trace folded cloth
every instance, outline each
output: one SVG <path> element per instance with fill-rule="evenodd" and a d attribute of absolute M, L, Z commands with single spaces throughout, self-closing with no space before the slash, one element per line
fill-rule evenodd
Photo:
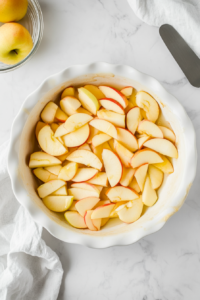
<path fill-rule="evenodd" d="M 29 214 L 17 201 L 12 191 L 11 184 L 6 165 L 7 161 L 8 145 L 8 141 L 0 147 L 0 299 L 3 300 L 50 300 L 57 299 L 61 283 L 63 272 L 62 266 L 57 254 L 48 247 L 42 238 L 42 227 L 34 222 Z"/>
<path fill-rule="evenodd" d="M 169 24 L 173 26 L 185 40 L 196 53 L 200 58 L 200 0 L 127 0 L 136 15 L 139 18 L 148 24 L 159 27 L 164 24 Z"/>

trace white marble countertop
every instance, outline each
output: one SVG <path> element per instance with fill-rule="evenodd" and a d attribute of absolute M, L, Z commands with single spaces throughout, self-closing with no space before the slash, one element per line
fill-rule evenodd
<path fill-rule="evenodd" d="M 197 134 L 197 144 L 199 148 L 200 137 L 200 90 L 192 87 L 183 74 L 159 37 L 158 28 L 151 27 L 143 23 L 134 15 L 126 1 L 118 0 L 58 0 L 40 0 L 44 18 L 45 27 L 44 36 L 40 48 L 31 61 L 18 70 L 0 75 L 1 106 L 0 115 L 0 143 L 6 141 L 9 137 L 12 122 L 25 98 L 48 76 L 55 73 L 72 64 L 87 63 L 97 61 L 104 61 L 112 63 L 127 64 L 158 79 L 168 91 L 175 95 L 185 108 L 191 118 Z M 58 300 L 115 300 L 121 299 L 132 300 L 200 300 L 200 206 L 199 202 L 200 186 L 199 182 L 200 172 L 197 172 L 197 176 L 185 203 L 181 210 L 170 219 L 161 231 L 144 238 L 131 246 L 121 247 L 115 247 L 103 250 L 88 249 L 87 247 L 66 244 L 54 238 L 45 229 L 43 235 L 46 242 L 60 257 L 64 270 L 64 276 Z"/>

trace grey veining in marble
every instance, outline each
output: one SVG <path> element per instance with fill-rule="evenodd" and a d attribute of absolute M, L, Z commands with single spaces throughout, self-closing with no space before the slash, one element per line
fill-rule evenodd
<path fill-rule="evenodd" d="M 200 90 L 191 86 L 186 79 L 159 36 L 158 28 L 148 26 L 137 19 L 125 0 L 40 0 L 44 16 L 45 29 L 43 40 L 39 49 L 31 61 L 21 68 L 13 72 L 0 75 L 0 144 L 8 139 L 12 121 L 25 98 L 49 75 L 55 73 L 72 64 L 85 63 L 96 61 L 127 64 L 158 79 L 168 91 L 172 93 L 182 104 L 191 118 L 196 131 L 198 151 L 200 147 Z M 145 238 L 133 245 L 124 247 L 117 247 L 101 250 L 90 249 L 80 246 L 66 244 L 57 240 L 44 230 L 43 236 L 47 244 L 57 252 L 62 262 L 65 272 L 58 300 L 122 300 L 200 300 L 200 188 L 200 171 L 197 171 L 197 176 L 185 203 L 181 210 L 170 219 L 162 230 Z"/>

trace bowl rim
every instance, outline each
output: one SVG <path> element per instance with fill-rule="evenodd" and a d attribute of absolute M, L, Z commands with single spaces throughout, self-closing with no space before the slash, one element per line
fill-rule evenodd
<path fill-rule="evenodd" d="M 156 79 L 150 76 L 140 72 L 129 66 L 125 65 L 118 65 L 102 62 L 90 63 L 92 64 L 74 65 L 69 67 L 47 78 L 26 98 L 12 124 L 11 135 L 9 147 L 7 166 L 11 181 L 12 188 L 15 196 L 22 206 L 26 208 L 35 221 L 44 227 L 55 237 L 65 242 L 83 245 L 93 248 L 106 248 L 112 246 L 132 244 L 145 236 L 155 232 L 162 228 L 168 219 L 181 207 L 185 200 L 193 182 L 196 174 L 197 158 L 196 137 L 194 127 L 185 110 L 175 97 L 168 93 Z M 69 80 L 85 74 L 110 73 L 132 79 L 137 78 L 137 81 L 150 88 L 162 99 L 164 98 L 166 103 L 168 103 L 173 112 L 178 118 L 180 123 L 184 129 L 184 135 L 187 140 L 185 159 L 185 166 L 183 177 L 180 188 L 178 189 L 177 194 L 173 195 L 173 203 L 164 210 L 158 213 L 155 218 L 147 222 L 145 227 L 141 227 L 134 232 L 130 231 L 123 233 L 106 236 L 102 237 L 86 235 L 67 230 L 52 220 L 39 209 L 34 202 L 28 199 L 26 191 L 23 185 L 16 174 L 18 171 L 18 155 L 15 149 L 15 144 L 19 139 L 27 117 L 26 112 L 26 104 L 30 110 L 35 106 L 36 102 L 33 97 L 38 99 L 39 95 L 43 95 L 49 91 L 49 83 L 55 87 Z"/>
<path fill-rule="evenodd" d="M 37 40 L 31 51 L 24 59 L 17 63 L 13 65 L 6 65 L 9 66 L 4 69 L 1 69 L 0 67 L 0 74 L 3 73 L 4 73 L 17 69 L 21 66 L 25 64 L 27 61 L 31 59 L 38 49 L 40 44 L 42 40 L 44 28 L 44 24 L 42 11 L 39 3 L 38 0 L 31 0 L 32 5 L 33 4 L 39 20 L 39 24 L 38 35 Z"/>

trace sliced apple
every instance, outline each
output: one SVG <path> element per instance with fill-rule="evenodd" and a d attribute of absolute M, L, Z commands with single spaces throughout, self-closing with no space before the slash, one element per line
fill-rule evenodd
<path fill-rule="evenodd" d="M 64 126 L 68 134 L 69 133 L 70 133 L 77 130 L 85 125 L 91 121 L 94 118 L 86 114 L 82 113 L 77 113 L 79 114 L 75 114 L 69 117 L 65 123 Z"/>
<path fill-rule="evenodd" d="M 58 176 L 55 175 L 42 168 L 36 168 L 38 169 L 34 169 L 33 172 L 35 176 L 41 180 L 41 181 L 46 182 L 57 179 Z"/>
<path fill-rule="evenodd" d="M 53 192 L 57 190 L 61 187 L 67 184 L 64 181 L 60 180 L 53 180 L 48 182 L 47 182 L 41 185 L 37 188 L 38 193 L 40 197 L 40 198 L 44 198 L 49 195 L 53 193 Z"/>
<path fill-rule="evenodd" d="M 78 146 L 78 150 L 86 150 L 91 151 L 91 149 L 89 145 L 87 144 L 89 143 L 85 143 L 79 147 Z"/>
<path fill-rule="evenodd" d="M 132 180 L 135 173 L 135 169 L 131 168 L 127 168 L 123 166 L 123 170 L 122 179 L 121 177 L 120 183 L 121 185 L 126 187 L 129 186 L 129 185 Z"/>
<path fill-rule="evenodd" d="M 90 91 L 85 88 L 82 87 L 78 89 L 79 95 L 79 99 L 83 107 L 89 111 L 93 114 L 96 115 L 97 112 L 100 107 L 99 103 L 97 99 Z"/>
<path fill-rule="evenodd" d="M 87 228 L 87 226 L 84 220 L 84 219 L 78 212 L 74 211 L 68 211 L 64 213 L 64 216 L 68 223 L 72 226 L 76 228 L 83 229 Z"/>
<path fill-rule="evenodd" d="M 73 196 L 51 196 L 53 195 L 43 198 L 42 200 L 45 206 L 52 211 L 57 212 L 63 212 L 67 210 L 68 210 L 71 205 L 73 201 Z"/>
<path fill-rule="evenodd" d="M 85 214 L 87 210 L 90 210 L 101 200 L 97 197 L 87 197 L 82 199 L 76 203 L 76 208 L 80 215 L 84 217 Z"/>
<path fill-rule="evenodd" d="M 84 216 L 84 220 L 89 230 L 93 231 L 97 231 L 97 228 L 94 226 L 93 221 L 92 219 L 91 221 L 91 217 L 93 210 L 87 210 Z"/>
<path fill-rule="evenodd" d="M 43 152 L 39 151 L 31 154 L 30 157 L 29 168 L 35 168 L 40 167 L 53 166 L 58 165 L 62 163 L 59 159 L 55 158 L 55 157 Z"/>
<path fill-rule="evenodd" d="M 66 153 L 67 153 L 68 150 L 56 139 L 52 130 L 49 125 L 44 126 L 39 132 L 38 137 L 38 141 L 42 150 L 51 155 L 56 156 L 62 155 Z"/>
<path fill-rule="evenodd" d="M 119 158 L 115 153 L 110 150 L 106 149 L 104 149 L 102 153 L 102 157 L 104 164 L 106 172 L 109 182 L 111 186 L 112 187 L 116 186 L 120 181 L 122 176 L 122 170 L 123 172 L 122 165 L 122 164 Z"/>
<path fill-rule="evenodd" d="M 46 170 L 55 175 L 58 175 L 62 167 L 61 165 L 57 165 L 55 166 L 45 167 L 45 171 Z"/>
<path fill-rule="evenodd" d="M 162 171 L 152 165 L 150 165 L 148 169 L 148 173 L 151 183 L 151 185 L 153 189 L 158 189 L 161 185 L 162 184 L 164 175 Z"/>
<path fill-rule="evenodd" d="M 61 95 L 61 99 L 62 99 L 68 96 L 73 96 L 71 97 L 75 96 L 75 91 L 74 87 L 70 86 L 71 87 L 68 87 L 63 91 Z"/>
<path fill-rule="evenodd" d="M 67 117 L 66 113 L 64 113 L 58 106 L 58 108 L 55 115 L 55 119 L 58 120 L 58 121 L 63 123 L 67 120 L 68 116 Z"/>
<path fill-rule="evenodd" d="M 102 92 L 97 86 L 91 85 L 85 85 L 84 88 L 86 89 L 94 95 L 97 99 L 98 100 L 104 98 L 105 96 Z"/>
<path fill-rule="evenodd" d="M 131 166 L 132 168 L 136 168 L 142 165 L 147 163 L 150 164 L 162 163 L 163 161 L 163 160 L 160 155 L 156 152 L 152 150 L 148 149 L 142 149 L 144 150 L 140 150 L 135 153 L 131 160 Z"/>
<path fill-rule="evenodd" d="M 134 151 L 138 150 L 138 143 L 136 138 L 131 132 L 126 129 L 121 128 L 117 128 L 117 140 L 125 147 L 129 150 L 133 152 L 136 152 Z"/>
<path fill-rule="evenodd" d="M 114 138 L 117 138 L 117 131 L 114 125 L 107 121 L 102 119 L 96 118 L 91 121 L 90 120 L 90 125 L 94 127 L 100 131 L 105 133 L 110 136 Z"/>
<path fill-rule="evenodd" d="M 129 185 L 130 188 L 134 190 L 138 193 L 142 192 L 141 191 L 141 190 L 137 182 L 135 177 L 134 177 Z"/>
<path fill-rule="evenodd" d="M 133 153 L 131 152 L 117 141 L 115 139 L 114 144 L 114 146 L 115 150 L 121 161 L 124 165 L 124 166 L 128 168 L 129 166 L 130 168 L 130 163 L 133 156 Z"/>
<path fill-rule="evenodd" d="M 100 170 L 102 169 L 102 164 L 98 157 L 93 153 L 91 151 L 85 150 L 76 150 L 67 157 L 68 160 L 71 161 L 84 164 L 85 165 L 89 167 L 92 167 L 97 169 Z"/>
<path fill-rule="evenodd" d="M 128 101 L 124 95 L 119 91 L 118 90 L 108 86 L 99 86 L 99 88 L 103 93 L 106 97 L 106 98 L 110 98 L 116 101 L 120 104 L 121 104 L 123 108 L 126 108 L 127 104 L 128 106 Z"/>
<path fill-rule="evenodd" d="M 137 130 L 140 134 L 145 134 L 151 137 L 159 138 L 163 138 L 163 134 L 160 128 L 154 123 L 148 120 L 142 120 L 139 124 Z"/>
<path fill-rule="evenodd" d="M 67 192 L 67 185 L 66 185 L 62 187 L 57 190 L 50 195 L 54 196 L 67 196 L 68 195 Z"/>
<path fill-rule="evenodd" d="M 85 189 L 76 188 L 72 188 L 68 189 L 68 195 L 74 196 L 74 200 L 80 200 L 87 197 L 99 197 L 99 193 L 97 191 L 83 190 Z"/>
<path fill-rule="evenodd" d="M 35 133 L 37 139 L 38 139 L 38 135 L 40 130 L 45 126 L 48 125 L 43 122 L 39 121 L 38 121 L 36 126 Z"/>
<path fill-rule="evenodd" d="M 112 202 L 127 201 L 133 200 L 138 198 L 139 196 L 135 191 L 128 187 L 118 186 L 117 186 L 109 189 L 106 194 L 107 194 L 108 197 Z"/>
<path fill-rule="evenodd" d="M 144 184 L 146 180 L 147 172 L 148 168 L 148 164 L 144 164 L 144 165 L 139 166 L 136 171 L 135 173 L 135 177 L 139 186 L 141 191 L 143 191 L 144 187 Z"/>
<path fill-rule="evenodd" d="M 93 220 L 94 219 L 98 219 L 105 218 L 109 217 L 111 212 L 113 209 L 115 205 L 114 203 L 109 203 L 111 204 L 106 204 L 95 209 L 91 215 L 91 219 Z"/>
<path fill-rule="evenodd" d="M 130 109 L 126 116 L 126 123 L 128 130 L 134 134 L 137 129 L 139 123 L 142 119 L 141 112 L 139 107 L 132 107 L 134 108 Z"/>
<path fill-rule="evenodd" d="M 90 129 L 88 124 L 85 124 L 84 126 L 78 129 L 77 130 L 67 134 L 64 136 L 62 138 L 64 142 L 64 145 L 68 147 L 76 147 L 81 145 L 84 144 L 87 140 L 90 134 Z"/>
<path fill-rule="evenodd" d="M 145 111 L 148 120 L 149 120 L 155 123 L 158 118 L 159 114 L 160 111 L 159 106 L 157 102 L 151 95 L 146 92 L 142 91 L 141 91 L 137 93 L 136 97 L 136 101 L 137 105 Z"/>
<path fill-rule="evenodd" d="M 107 110 L 115 112 L 119 114 L 125 114 L 125 113 L 124 109 L 120 103 L 115 100 L 114 100 L 110 98 L 104 98 L 100 100 L 99 101 L 102 106 L 103 107 Z"/>
<path fill-rule="evenodd" d="M 154 138 L 144 143 L 144 146 L 164 155 L 174 158 L 178 158 L 178 153 L 177 149 L 174 145 L 174 144 L 169 141 L 169 140 L 157 138 Z"/>
<path fill-rule="evenodd" d="M 98 186 L 96 186 L 87 182 L 82 182 L 80 183 L 73 183 L 71 184 L 71 188 L 77 188 L 93 191 L 95 191 L 100 194 L 100 188 L 99 190 Z"/>
<path fill-rule="evenodd" d="M 140 136 L 142 137 L 138 138 L 138 148 L 141 149 L 142 149 L 143 146 L 145 142 L 149 140 L 150 138 L 150 136 Z"/>
<path fill-rule="evenodd" d="M 125 128 L 125 115 L 119 114 L 115 112 L 104 109 L 100 109 L 102 110 L 97 111 L 97 115 L 99 119 L 102 119 L 107 121 L 111 123 L 116 126 L 120 127 Z"/>
<path fill-rule="evenodd" d="M 151 206 L 154 205 L 157 200 L 157 195 L 156 191 L 152 188 L 151 182 L 149 176 L 147 175 L 145 183 L 144 188 L 142 195 L 142 199 L 143 203 L 147 206 Z"/>
<path fill-rule="evenodd" d="M 59 173 L 58 178 L 59 179 L 66 181 L 68 181 L 72 180 L 75 176 L 78 170 L 78 164 L 75 162 L 71 162 L 67 163 L 65 166 L 64 165 L 61 169 Z"/>
<path fill-rule="evenodd" d="M 107 187 L 108 185 L 108 178 L 106 173 L 104 172 L 98 172 L 93 178 L 88 181 L 88 183 L 89 183 L 102 186 Z"/>
<path fill-rule="evenodd" d="M 112 140 L 112 137 L 104 133 L 101 133 L 97 134 L 97 135 L 93 137 L 92 141 L 92 145 L 95 147 L 96 147 L 110 140 L 111 138 Z"/>
<path fill-rule="evenodd" d="M 63 111 L 68 115 L 69 115 L 73 114 L 71 112 L 75 111 L 81 106 L 81 102 L 76 98 L 74 97 L 68 96 L 64 98 L 60 101 L 60 106 Z"/>
<path fill-rule="evenodd" d="M 132 200 L 132 205 L 129 209 L 129 207 L 125 207 L 119 211 L 118 212 L 119 219 L 124 222 L 130 224 L 128 223 L 132 223 L 138 220 L 140 217 L 142 213 L 143 207 L 143 203 L 141 199 L 142 198 L 140 198 L 133 201 Z"/>
<path fill-rule="evenodd" d="M 168 173 L 169 174 L 174 172 L 174 169 L 172 164 L 165 156 L 161 155 L 160 155 L 163 160 L 163 162 L 162 163 L 158 163 L 154 164 L 155 167 L 159 169 L 165 173 Z"/>
<path fill-rule="evenodd" d="M 158 126 L 162 132 L 163 133 L 163 137 L 166 139 L 167 139 L 173 143 L 175 143 L 176 139 L 176 137 L 173 131 L 166 127 L 162 126 Z"/>
<path fill-rule="evenodd" d="M 58 109 L 58 107 L 54 102 L 51 102 L 47 103 L 47 104 L 43 110 L 41 114 L 41 118 L 43 122 L 50 124 L 50 123 L 54 122 L 55 117 L 57 109 Z"/>
<path fill-rule="evenodd" d="M 93 168 L 81 168 L 79 169 L 78 170 L 76 174 L 72 179 L 73 182 L 84 182 L 89 180 L 95 176 L 98 172 L 99 171 Z"/>
<path fill-rule="evenodd" d="M 121 91 L 122 94 L 129 98 L 132 94 L 134 88 L 131 86 L 128 86 L 124 87 Z"/>

